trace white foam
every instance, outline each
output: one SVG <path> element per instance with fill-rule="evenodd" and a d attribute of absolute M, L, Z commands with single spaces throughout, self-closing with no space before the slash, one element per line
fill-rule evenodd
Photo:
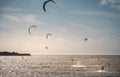
<path fill-rule="evenodd" d="M 102 73 L 101 72 L 103 73 L 108 71 L 104 70 L 97 70 L 96 72 Z"/>
<path fill-rule="evenodd" d="M 72 67 L 87 67 L 84 65 L 72 65 Z"/>
<path fill-rule="evenodd" d="M 72 67 L 87 67 L 85 65 L 81 65 L 80 62 L 79 63 L 78 61 L 76 65 L 72 65 Z"/>

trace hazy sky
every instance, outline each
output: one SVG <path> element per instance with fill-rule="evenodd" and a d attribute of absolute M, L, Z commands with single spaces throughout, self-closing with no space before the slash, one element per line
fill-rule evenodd
<path fill-rule="evenodd" d="M 73 55 L 81 55 L 85 54 L 90 55 L 98 54 L 98 55 L 102 54 L 107 55 L 111 54 L 113 55 L 115 54 L 120 55 L 120 0 L 53 0 L 57 3 L 55 5 L 51 2 L 46 5 L 46 11 L 48 12 L 44 12 L 42 7 L 45 0 L 0 0 L 0 51 L 14 51 L 22 53 L 26 53 L 25 52 L 33 54 L 46 54 L 50 55 L 53 54 L 64 55 L 68 54 Z M 28 28 L 32 25 L 36 25 L 38 27 L 36 28 L 32 28 L 32 34 L 31 36 L 28 32 Z M 50 32 L 52 35 L 49 39 L 45 39 L 45 35 Z M 88 41 L 84 42 L 84 38 L 88 37 Z M 45 49 L 46 45 L 48 48 L 48 50 Z"/>

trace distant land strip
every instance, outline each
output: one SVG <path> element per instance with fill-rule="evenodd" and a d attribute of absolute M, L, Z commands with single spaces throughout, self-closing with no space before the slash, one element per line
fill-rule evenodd
<path fill-rule="evenodd" d="M 22 53 L 12 52 L 6 51 L 2 51 L 1 53 L 0 51 L 0 56 L 31 56 L 31 54 L 27 53 Z"/>

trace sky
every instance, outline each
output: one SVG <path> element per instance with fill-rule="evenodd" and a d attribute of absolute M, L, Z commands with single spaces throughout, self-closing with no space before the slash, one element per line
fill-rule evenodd
<path fill-rule="evenodd" d="M 0 0 L 0 51 L 12 51 L 22 53 L 29 53 L 33 55 L 120 55 L 120 0 L 53 0 L 57 3 L 55 5 L 51 2 L 50 2 L 46 4 L 46 12 L 43 11 L 43 3 L 47 0 Z M 38 26 L 36 27 L 38 28 L 32 28 L 31 30 L 32 34 L 31 36 L 28 32 L 28 28 L 32 25 Z M 52 34 L 48 39 L 44 39 L 47 33 L 51 33 Z M 88 38 L 88 40 L 84 41 L 85 38 Z M 45 49 L 45 47 L 48 47 L 48 50 Z"/>

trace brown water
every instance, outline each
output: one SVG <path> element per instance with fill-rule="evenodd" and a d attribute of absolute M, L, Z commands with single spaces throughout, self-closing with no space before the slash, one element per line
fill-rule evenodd
<path fill-rule="evenodd" d="M 26 56 L 22 57 L 18 56 L 0 56 L 0 77 L 120 77 L 120 56 L 80 56 L 82 55 L 74 56 L 59 56 L 55 55 L 57 56 Z M 100 71 L 102 67 L 104 67 L 104 70 Z M 81 67 L 84 65 L 86 67 Z M 82 65 L 80 68 L 79 65 Z M 76 67 L 77 65 L 79 67 Z M 74 65 L 75 67 L 73 67 Z"/>

